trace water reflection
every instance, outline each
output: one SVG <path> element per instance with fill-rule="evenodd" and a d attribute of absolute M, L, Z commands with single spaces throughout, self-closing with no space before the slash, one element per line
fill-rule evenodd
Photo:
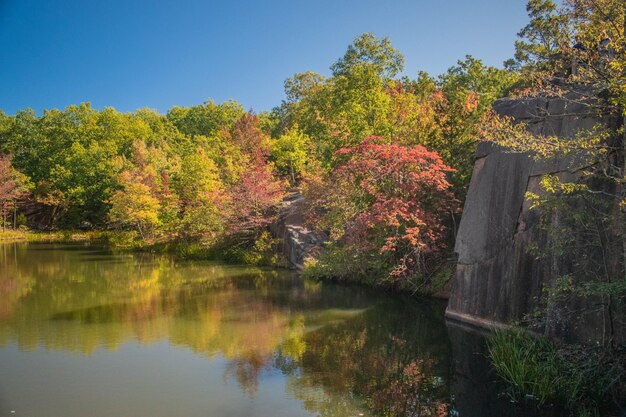
<path fill-rule="evenodd" d="M 105 375 L 117 358 L 129 358 L 130 364 L 151 359 L 146 369 L 159 369 L 171 362 L 186 380 L 193 381 L 193 371 L 181 371 L 188 355 L 204 358 L 208 376 L 220 372 L 222 381 L 204 381 L 208 395 L 188 395 L 199 388 L 173 383 L 166 387 L 179 397 L 190 397 L 178 415 L 208 415 L 202 404 L 222 404 L 218 415 L 255 415 L 252 411 L 270 403 L 275 404 L 273 415 L 355 416 L 360 415 L 444 416 L 449 408 L 451 368 L 449 339 L 439 306 L 379 294 L 365 289 L 305 281 L 289 272 L 198 262 L 179 262 L 167 256 L 114 254 L 96 247 L 76 245 L 6 244 L 0 246 L 0 363 L 24 356 L 49 361 L 58 360 L 41 352 L 73 353 L 64 359 L 63 371 L 71 375 L 87 362 L 98 365 L 99 375 Z M 71 410 L 51 407 L 49 399 L 24 394 L 24 404 L 18 400 L 29 387 L 20 387 L 18 376 L 0 375 L 0 416 L 7 407 L 26 408 L 38 406 L 49 416 L 71 414 Z M 149 370 L 144 376 L 119 368 L 113 380 L 98 380 L 96 390 L 115 383 L 131 391 L 138 404 L 160 401 L 148 389 L 137 389 L 128 381 L 143 377 L 143 385 L 152 383 Z M 118 410 L 93 399 L 88 415 L 110 415 Z M 157 415 L 153 409 L 137 405 L 132 415 Z M 238 396 L 229 391 L 234 384 L 240 390 Z M 14 375 L 26 372 L 15 364 Z M 59 396 L 68 395 L 60 386 Z M 275 399 L 278 386 L 282 393 Z M 158 410 L 168 408 L 165 402 Z"/>

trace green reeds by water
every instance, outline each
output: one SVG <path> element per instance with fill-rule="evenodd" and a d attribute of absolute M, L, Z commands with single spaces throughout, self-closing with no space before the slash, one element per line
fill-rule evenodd
<path fill-rule="evenodd" d="M 489 356 L 496 371 L 508 384 L 511 396 L 517 400 L 532 400 L 537 402 L 540 407 L 550 405 L 561 406 L 574 411 L 574 415 L 583 416 L 596 415 L 600 409 L 614 402 L 614 394 L 624 382 L 623 371 L 623 358 L 610 352 L 606 347 L 560 346 L 548 339 L 520 329 L 494 331 L 488 339 Z"/>

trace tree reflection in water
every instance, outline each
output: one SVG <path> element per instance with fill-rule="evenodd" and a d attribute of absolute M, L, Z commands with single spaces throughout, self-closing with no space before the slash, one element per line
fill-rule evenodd
<path fill-rule="evenodd" d="M 412 300 L 378 294 L 366 289 L 305 281 L 290 272 L 199 262 L 179 262 L 169 257 L 146 254 L 123 255 L 88 246 L 68 245 L 1 245 L 0 254 L 0 346 L 15 343 L 24 352 L 41 348 L 89 355 L 101 348 L 114 351 L 126 343 L 148 344 L 161 341 L 190 350 L 209 359 L 217 355 L 229 360 L 224 372 L 225 383 L 234 380 L 249 397 L 255 396 L 266 375 L 279 373 L 285 379 L 288 395 L 302 402 L 309 412 L 323 416 L 353 416 L 356 407 L 366 414 L 391 416 L 443 416 L 448 408 L 450 372 L 450 346 L 440 307 Z"/>

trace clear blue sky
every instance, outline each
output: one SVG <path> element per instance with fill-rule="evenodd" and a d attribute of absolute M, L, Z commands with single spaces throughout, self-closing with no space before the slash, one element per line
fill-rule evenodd
<path fill-rule="evenodd" d="M 256 111 L 269 110 L 284 98 L 283 83 L 288 76 L 308 70 L 328 74 L 330 65 L 341 56 L 355 37 L 364 32 L 373 32 L 377 37 L 387 36 L 406 57 L 406 75 L 413 78 L 420 69 L 437 76 L 468 53 L 491 65 L 501 66 L 502 61 L 512 56 L 517 31 L 526 24 L 525 0 L 270 0 L 260 1 L 238 0 L 222 1 L 198 0 L 0 0 L 0 108 L 10 114 L 29 106 L 39 112 L 46 108 L 60 108 L 89 100 L 96 108 L 112 106 L 124 112 L 146 107 L 165 112 L 174 105 L 195 105 L 211 99 L 217 102 L 233 99 Z"/>

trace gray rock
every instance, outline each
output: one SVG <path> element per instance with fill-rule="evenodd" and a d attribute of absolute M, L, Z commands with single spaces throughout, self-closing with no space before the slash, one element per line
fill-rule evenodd
<path fill-rule="evenodd" d="M 544 246 L 550 242 L 544 228 L 538 228 L 538 214 L 530 208 L 524 196 L 528 192 L 541 193 L 539 182 L 544 174 L 558 175 L 566 179 L 576 178 L 575 167 L 582 158 L 575 159 L 562 157 L 547 161 L 536 161 L 528 154 L 509 152 L 489 142 L 478 144 L 475 163 L 455 246 L 458 262 L 446 314 L 448 318 L 481 327 L 501 327 L 522 319 L 539 306 L 543 288 L 551 284 L 558 276 L 568 273 L 572 266 L 571 260 L 538 258 L 528 253 L 530 245 Z M 618 123 L 612 119 L 593 117 L 588 105 L 561 98 L 509 99 L 497 100 L 494 106 L 496 112 L 526 122 L 531 132 L 553 135 L 565 138 L 571 137 L 582 129 L 589 129 L 598 123 L 603 125 Z M 562 306 L 542 306 L 548 313 L 548 321 L 544 331 L 547 335 L 575 341 L 598 342 L 603 336 L 603 327 L 607 321 L 606 314 L 591 308 L 589 300 L 576 299 L 567 307 L 583 312 L 575 317 L 562 317 Z M 624 321 L 618 320 L 618 334 L 624 339 Z M 558 227 L 560 219 L 558 213 L 549 221 Z"/>
<path fill-rule="evenodd" d="M 323 238 L 319 236 L 312 230 L 306 227 L 304 223 L 304 197 L 299 194 L 293 194 L 283 202 L 279 212 L 278 219 L 270 225 L 270 231 L 273 236 L 280 239 L 281 243 L 281 250 L 283 254 L 294 268 L 299 269 L 303 269 L 305 261 L 309 258 L 313 257 L 321 251 L 323 243 Z"/>

